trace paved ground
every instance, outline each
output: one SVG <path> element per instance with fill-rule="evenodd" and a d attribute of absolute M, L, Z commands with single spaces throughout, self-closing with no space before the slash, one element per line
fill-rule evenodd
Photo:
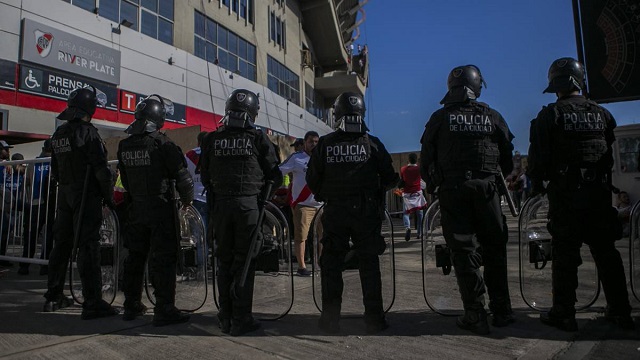
<path fill-rule="evenodd" d="M 525 305 L 519 293 L 515 221 L 511 218 L 510 265 L 510 286 L 517 322 L 508 328 L 493 328 L 489 336 L 477 336 L 455 327 L 455 318 L 443 316 L 429 310 L 424 299 L 422 285 L 420 241 L 398 242 L 396 246 L 396 297 L 388 318 L 391 328 L 377 335 L 365 335 L 363 320 L 352 315 L 341 322 L 342 330 L 339 335 L 329 336 L 319 332 L 316 325 L 319 314 L 313 300 L 311 278 L 294 277 L 295 299 L 290 314 L 278 321 L 263 322 L 263 328 L 250 336 L 234 337 L 222 334 L 217 327 L 215 307 L 210 297 L 204 307 L 193 315 L 189 323 L 157 329 L 151 325 L 152 314 L 131 322 L 125 322 L 119 317 L 87 321 L 80 320 L 80 306 L 75 306 L 56 313 L 41 313 L 46 285 L 46 277 L 37 275 L 37 266 L 32 266 L 32 275 L 18 276 L 15 265 L 0 278 L 0 357 L 14 359 L 162 359 L 166 358 L 253 359 L 334 359 L 339 358 L 364 359 L 640 359 L 640 331 L 625 332 L 605 322 L 602 317 L 603 300 L 599 300 L 590 311 L 578 313 L 579 333 L 565 333 L 543 325 L 538 321 L 538 313 Z M 433 282 L 437 293 L 451 292 L 450 302 L 442 305 L 454 309 L 460 305 L 454 286 L 446 282 Z M 348 295 L 356 294 L 356 299 L 345 301 L 357 313 L 359 292 L 355 274 L 347 274 Z M 636 321 L 640 304 L 634 300 Z M 123 298 L 119 295 L 115 304 L 120 306 Z"/>

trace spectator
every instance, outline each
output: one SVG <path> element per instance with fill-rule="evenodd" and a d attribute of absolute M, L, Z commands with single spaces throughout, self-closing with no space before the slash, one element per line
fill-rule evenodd
<path fill-rule="evenodd" d="M 305 242 L 310 229 L 310 225 L 317 210 L 322 205 L 315 198 L 308 186 L 305 178 L 308 164 L 311 153 L 317 144 L 319 139 L 319 134 L 314 131 L 310 131 L 305 134 L 304 141 L 304 150 L 293 154 L 279 166 L 282 174 L 293 173 L 292 198 L 291 207 L 293 211 L 294 229 L 295 253 L 298 264 L 297 274 L 300 276 L 312 276 L 311 271 L 306 269 L 305 258 Z"/>
<path fill-rule="evenodd" d="M 197 209 L 203 220 L 206 231 L 208 216 L 208 212 L 206 196 L 204 185 L 202 184 L 200 172 L 199 161 L 201 154 L 201 149 L 202 141 L 208 132 L 202 131 L 197 135 L 197 147 L 190 150 L 185 154 L 187 164 L 187 168 L 194 182 L 194 197 L 193 206 Z"/>
<path fill-rule="evenodd" d="M 22 257 L 27 258 L 33 257 L 35 253 L 38 235 L 45 225 L 44 232 L 44 240 L 41 251 L 40 259 L 48 259 L 53 245 L 53 222 L 55 214 L 55 186 L 51 186 L 50 171 L 50 161 L 36 163 L 31 166 L 27 167 L 25 175 L 26 181 L 27 197 L 23 221 L 23 235 L 25 238 Z M 51 155 L 51 140 L 47 139 L 44 143 L 40 155 L 36 158 L 49 158 Z M 29 275 L 29 263 L 21 263 L 17 274 L 24 275 Z M 43 264 L 40 268 L 40 275 L 44 275 L 48 274 L 48 266 Z"/>
<path fill-rule="evenodd" d="M 5 255 L 8 242 L 9 232 L 10 224 L 9 226 L 10 217 L 9 217 L 11 205 L 10 193 L 7 193 L 5 186 L 5 181 L 11 174 L 11 166 L 0 166 L 0 184 L 3 186 L 0 189 L 0 205 L 2 217 L 0 219 L 0 255 Z M 0 162 L 10 161 L 10 151 L 9 149 L 14 147 L 10 145 L 5 141 L 0 139 Z M 0 260 L 0 266 L 7 267 L 14 266 L 11 262 L 4 260 Z"/>
<path fill-rule="evenodd" d="M 304 150 L 304 141 L 302 138 L 298 138 L 289 146 L 294 147 L 294 152 L 300 152 Z"/>
<path fill-rule="evenodd" d="M 427 206 L 425 197 L 422 193 L 421 184 L 420 170 L 417 164 L 417 155 L 414 153 L 409 153 L 409 164 L 402 167 L 400 172 L 403 202 L 403 221 L 405 228 L 405 241 L 409 241 L 411 236 L 411 232 L 410 215 L 415 213 L 417 216 L 417 238 L 421 238 L 422 230 L 423 209 Z"/>

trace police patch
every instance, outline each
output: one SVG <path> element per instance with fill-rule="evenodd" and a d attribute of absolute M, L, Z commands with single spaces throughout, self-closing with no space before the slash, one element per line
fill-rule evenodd
<path fill-rule="evenodd" d="M 461 76 L 463 72 L 463 69 L 461 68 L 457 68 L 459 69 L 455 69 L 452 73 L 453 76 L 457 78 Z"/>
<path fill-rule="evenodd" d="M 562 67 L 561 68 L 566 66 L 568 62 L 566 59 L 560 59 L 562 60 L 558 60 L 557 63 L 556 63 L 558 67 Z"/>
<path fill-rule="evenodd" d="M 359 101 L 358 97 L 354 96 L 350 96 L 349 99 L 350 104 L 353 106 L 357 105 L 358 103 L 358 99 Z"/>
<path fill-rule="evenodd" d="M 244 93 L 237 93 L 236 96 L 237 101 L 242 102 L 244 102 L 246 98 L 246 94 Z"/>

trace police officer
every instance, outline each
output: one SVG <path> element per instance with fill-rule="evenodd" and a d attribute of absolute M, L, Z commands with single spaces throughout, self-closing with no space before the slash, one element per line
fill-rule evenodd
<path fill-rule="evenodd" d="M 364 301 L 366 331 L 372 335 L 389 327 L 384 315 L 381 286 L 381 276 L 378 256 L 384 252 L 386 244 L 380 233 L 384 211 L 383 198 L 385 191 L 397 185 L 400 177 L 394 171 L 390 155 L 377 137 L 369 135 L 364 121 L 365 105 L 362 96 L 356 93 L 346 92 L 338 96 L 334 104 L 334 112 L 337 125 L 335 132 L 321 137 L 309 160 L 306 178 L 309 187 L 319 201 L 325 201 L 324 212 L 322 217 L 323 235 L 322 240 L 323 248 L 320 260 L 323 310 L 319 322 L 320 329 L 330 333 L 338 333 L 343 289 L 342 272 L 346 255 L 351 250 L 349 244 L 350 238 L 357 256 Z"/>
<path fill-rule="evenodd" d="M 479 69 L 473 65 L 455 67 L 448 76 L 448 91 L 441 102 L 444 106 L 431 115 L 421 139 L 421 174 L 427 185 L 427 191 L 432 194 L 437 190 L 440 201 L 443 232 L 447 245 L 451 250 L 451 258 L 463 303 L 465 314 L 457 319 L 457 326 L 481 335 L 490 332 L 484 305 L 485 284 L 488 291 L 494 326 L 501 327 L 514 322 L 508 288 L 506 246 L 508 235 L 506 219 L 502 212 L 496 179 L 497 173 L 508 174 L 512 171 L 512 135 L 502 115 L 484 103 L 477 101 L 484 81 Z M 484 264 L 484 280 L 479 268 Z"/>
<path fill-rule="evenodd" d="M 193 181 L 187 169 L 182 151 L 165 134 L 160 132 L 165 120 L 165 101 L 158 95 L 150 95 L 138 104 L 135 111 L 135 120 L 126 131 L 130 136 L 119 143 L 118 154 L 120 174 L 130 205 L 124 246 L 130 251 L 124 263 L 124 288 L 125 298 L 123 319 L 128 322 L 145 313 L 146 308 L 141 301 L 145 264 L 148 255 L 150 276 L 152 280 L 156 302 L 153 321 L 154 327 L 186 322 L 190 318 L 175 307 L 176 267 L 179 248 L 177 234 L 177 208 L 174 202 L 171 181 L 175 181 L 175 186 L 184 207 L 192 203 L 194 195 Z"/>
<path fill-rule="evenodd" d="M 213 195 L 212 224 L 215 230 L 216 254 L 218 261 L 219 319 L 222 332 L 237 336 L 259 329 L 260 325 L 252 316 L 252 307 L 255 261 L 251 261 L 245 286 L 239 286 L 240 281 L 249 250 L 252 232 L 257 230 L 257 224 L 259 213 L 258 196 L 269 196 L 261 193 L 267 181 L 274 181 L 272 189 L 278 189 L 282 180 L 282 175 L 278 167 L 278 157 L 272 144 L 265 133 L 255 128 L 255 122 L 259 108 L 258 97 L 251 91 L 240 89 L 231 92 L 226 102 L 223 126 L 205 136 L 201 158 L 201 178 L 208 192 L 207 196 Z"/>
<path fill-rule="evenodd" d="M 611 205 L 611 171 L 613 163 L 612 148 L 616 123 L 609 111 L 579 94 L 585 85 L 584 69 L 581 63 L 571 58 L 560 58 L 553 62 L 548 73 L 549 86 L 543 92 L 556 93 L 557 101 L 543 108 L 531 123 L 528 167 L 534 193 L 543 191 L 542 182 L 549 181 L 546 190 L 549 202 L 549 227 L 552 237 L 553 266 L 552 271 L 553 305 L 549 312 L 541 314 L 540 318 L 543 323 L 568 331 L 577 331 L 575 315 L 576 290 L 578 286 L 577 269 L 581 263 L 580 248 L 583 242 L 588 245 L 595 262 L 608 305 L 605 317 L 625 329 L 634 329 L 634 324 L 630 314 L 631 308 L 629 303 L 624 270 L 620 254 L 616 249 L 614 241 L 621 238 L 621 229 L 616 212 Z"/>
<path fill-rule="evenodd" d="M 113 191 L 110 172 L 108 168 L 106 150 L 96 128 L 90 122 L 97 105 L 95 88 L 78 88 L 71 92 L 68 99 L 68 106 L 57 118 L 66 121 L 53 134 L 51 139 L 52 153 L 51 166 L 52 176 L 58 183 L 57 214 L 54 225 L 54 245 L 49 262 L 48 290 L 44 295 L 46 299 L 43 311 L 50 312 L 72 305 L 73 301 L 63 295 L 67 268 L 74 246 L 77 246 L 77 262 L 82 284 L 82 294 L 84 298 L 81 319 L 90 319 L 116 315 L 118 312 L 102 299 L 102 276 L 100 264 L 100 237 L 99 232 L 102 221 L 102 202 L 113 208 Z M 79 228 L 79 233 L 75 235 L 79 241 L 74 245 L 74 232 Z"/>

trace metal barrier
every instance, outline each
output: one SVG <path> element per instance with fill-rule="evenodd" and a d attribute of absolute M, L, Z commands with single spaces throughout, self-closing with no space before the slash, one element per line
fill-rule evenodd
<path fill-rule="evenodd" d="M 637 301 L 640 301 L 640 201 L 637 201 L 633 207 L 630 214 L 629 223 L 630 228 L 629 239 L 630 282 L 633 295 Z"/>
<path fill-rule="evenodd" d="M 0 179 L 2 186 L 0 190 L 0 212 L 2 216 L 0 220 L 0 260 L 28 264 L 34 264 L 47 265 L 53 244 L 53 224 L 57 203 L 57 184 L 51 181 L 50 157 L 27 160 L 20 160 L 0 162 Z M 117 160 L 109 161 L 109 165 L 114 169 L 117 164 Z"/>
<path fill-rule="evenodd" d="M 0 163 L 0 178 L 2 185 L 0 192 L 0 211 L 2 215 L 0 222 L 0 260 L 7 261 L 47 265 L 53 242 L 52 226 L 55 213 L 57 194 L 57 186 L 51 183 L 50 170 L 50 158 L 37 158 L 39 159 L 8 161 Z"/>

